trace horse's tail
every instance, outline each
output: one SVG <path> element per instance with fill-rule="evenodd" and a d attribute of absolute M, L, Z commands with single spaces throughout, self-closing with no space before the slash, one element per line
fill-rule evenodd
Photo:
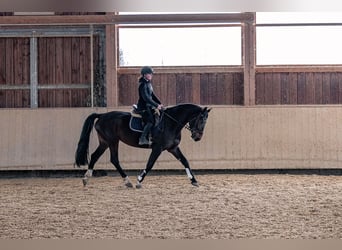
<path fill-rule="evenodd" d="M 76 166 L 80 167 L 82 165 L 86 165 L 88 164 L 88 160 L 89 142 L 91 132 L 94 125 L 95 119 L 99 118 L 102 114 L 93 113 L 87 117 L 83 125 L 82 131 L 80 137 L 75 155 L 75 162 Z"/>

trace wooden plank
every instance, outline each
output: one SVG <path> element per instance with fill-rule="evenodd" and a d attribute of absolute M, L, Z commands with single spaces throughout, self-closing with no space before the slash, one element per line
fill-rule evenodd
<path fill-rule="evenodd" d="M 84 37 L 80 38 L 80 49 L 79 47 L 80 53 L 79 51 L 80 55 L 80 83 L 89 83 L 90 81 L 90 63 L 91 65 L 90 58 L 90 38 L 82 38 Z"/>
<path fill-rule="evenodd" d="M 315 102 L 315 87 L 313 77 L 313 73 L 311 72 L 307 72 L 309 73 L 305 73 L 305 79 L 306 77 L 305 86 L 305 104 L 314 104 Z"/>
<path fill-rule="evenodd" d="M 119 75 L 118 84 L 118 89 L 119 91 L 118 96 L 119 100 L 119 105 L 130 106 L 138 101 L 138 85 L 137 81 L 138 81 L 134 75 Z"/>
<path fill-rule="evenodd" d="M 200 74 L 198 73 L 191 73 L 192 79 L 192 102 L 196 104 L 200 104 Z"/>
<path fill-rule="evenodd" d="M 208 94 L 208 98 L 209 104 L 218 104 L 218 100 L 217 99 L 218 95 L 217 84 L 217 74 L 213 73 L 210 73 L 208 77 Z"/>
<path fill-rule="evenodd" d="M 140 75 L 141 74 L 133 74 L 135 75 L 131 75 L 129 79 L 128 78 L 130 88 L 129 93 L 130 93 L 130 97 L 129 106 L 137 102 L 139 97 L 138 88 L 138 82 Z M 158 92 L 158 96 L 160 99 L 159 90 Z"/>
<path fill-rule="evenodd" d="M 261 105 L 265 104 L 265 73 L 257 73 L 256 76 L 256 103 L 257 105 Z"/>
<path fill-rule="evenodd" d="M 322 82 L 322 103 L 325 104 L 330 104 L 331 99 L 330 98 L 330 91 L 331 93 L 330 86 L 330 73 L 323 73 Z"/>
<path fill-rule="evenodd" d="M 298 98 L 297 100 L 297 104 L 305 104 L 305 93 L 306 89 L 305 88 L 305 81 L 306 83 L 305 73 L 301 72 L 302 73 L 298 73 L 298 90 L 297 94 Z"/>
<path fill-rule="evenodd" d="M 168 85 L 167 87 L 168 83 L 168 80 L 169 74 L 161 74 L 160 77 L 160 83 L 162 86 L 159 98 L 160 98 L 163 105 L 166 106 L 167 104 L 167 97 L 168 93 L 167 91 Z"/>
<path fill-rule="evenodd" d="M 64 90 L 63 90 L 57 89 L 59 90 L 53 90 L 54 94 L 54 99 L 55 97 L 54 101 L 56 102 L 52 103 L 53 108 L 54 107 L 65 107 L 64 96 Z"/>
<path fill-rule="evenodd" d="M 28 38 L 24 38 L 23 41 L 23 49 L 22 58 L 23 62 L 22 73 L 23 74 L 22 83 L 26 85 L 30 85 L 30 39 Z"/>
<path fill-rule="evenodd" d="M 72 51 L 71 38 L 63 38 L 63 62 L 64 82 L 62 83 L 72 83 L 72 79 L 71 75 L 72 75 L 71 71 L 72 67 L 71 65 Z"/>
<path fill-rule="evenodd" d="M 6 53 L 0 53 L 0 84 L 6 84 Z M 6 50 L 6 38 L 0 38 L 0 51 L 5 52 Z M 3 90 L 0 95 L 4 93 Z M 2 105 L 0 102 L 0 107 L 2 107 Z"/>
<path fill-rule="evenodd" d="M 273 104 L 273 80 L 272 73 L 267 73 L 269 74 L 265 74 L 265 103 L 266 105 L 270 105 Z"/>
<path fill-rule="evenodd" d="M 314 77 L 315 93 L 315 104 L 323 104 L 323 82 L 322 73 L 314 73 Z"/>
<path fill-rule="evenodd" d="M 298 94 L 298 74 L 296 73 L 290 73 L 289 78 L 289 104 L 293 104 L 291 105 L 297 104 L 298 97 L 297 92 Z"/>
<path fill-rule="evenodd" d="M 38 90 L 38 107 L 48 107 L 48 91 L 46 90 Z"/>
<path fill-rule="evenodd" d="M 243 74 L 238 73 L 234 73 L 233 76 L 234 81 L 233 85 L 234 91 L 233 89 L 234 95 L 234 105 L 243 105 L 244 103 L 244 87 Z"/>
<path fill-rule="evenodd" d="M 0 90 L 0 108 L 6 108 L 6 90 Z"/>
<path fill-rule="evenodd" d="M 5 106 L 7 107 L 5 108 L 13 108 L 15 107 L 14 96 L 15 91 L 13 90 L 8 90 L 6 91 L 5 92 L 6 102 Z"/>
<path fill-rule="evenodd" d="M 38 38 L 38 87 L 40 83 L 41 84 L 47 84 L 48 82 L 48 68 L 47 70 L 48 65 L 47 61 L 48 59 L 47 46 L 47 38 Z"/>
<path fill-rule="evenodd" d="M 71 83 L 76 83 L 74 84 L 80 83 L 80 75 L 79 71 L 80 63 L 79 50 L 80 38 L 78 37 L 75 37 L 71 38 L 72 53 L 71 54 Z"/>
<path fill-rule="evenodd" d="M 185 93 L 186 89 L 185 86 L 185 74 L 177 74 L 176 77 L 176 104 L 183 103 L 184 103 L 185 97 Z"/>
<path fill-rule="evenodd" d="M 338 81 L 339 91 L 338 89 L 339 97 L 339 104 L 342 104 L 342 73 L 337 73 L 338 77 Z"/>
<path fill-rule="evenodd" d="M 6 84 L 13 84 L 14 82 L 14 65 L 13 58 L 14 60 L 13 51 L 13 38 L 7 38 L 6 41 L 6 47 L 5 51 L 6 57 L 6 74 L 5 76 Z"/>
<path fill-rule="evenodd" d="M 166 105 L 175 105 L 176 103 L 177 96 L 176 91 L 176 74 L 168 74 L 167 81 L 167 97 Z"/>
<path fill-rule="evenodd" d="M 47 68 L 47 78 L 48 82 L 45 84 L 55 84 L 56 82 L 56 38 L 46 38 L 47 44 L 47 60 L 46 64 Z"/>
<path fill-rule="evenodd" d="M 80 107 L 84 106 L 82 104 L 89 107 L 90 105 L 90 99 L 89 101 L 86 97 L 84 100 L 84 103 L 82 103 L 82 99 L 80 97 L 82 93 L 82 91 L 75 91 L 75 90 L 71 92 L 71 98 L 73 101 L 73 107 Z M 87 106 L 85 103 L 89 104 Z"/>
<path fill-rule="evenodd" d="M 215 102 L 222 105 L 224 104 L 228 104 L 227 101 L 227 89 L 226 78 L 226 74 L 217 74 L 217 80 L 216 84 L 217 88 L 216 92 L 217 94 L 216 99 L 217 101 Z"/>
<path fill-rule="evenodd" d="M 281 91 L 280 89 L 281 95 L 281 104 L 290 104 L 290 98 L 289 89 L 290 91 L 289 82 L 289 73 L 281 73 L 280 76 L 281 77 L 280 82 L 281 87 L 280 85 Z"/>
<path fill-rule="evenodd" d="M 280 73 L 273 73 L 272 76 L 272 85 L 273 83 L 272 92 L 272 103 L 275 104 L 280 104 L 281 102 L 281 88 Z"/>
<path fill-rule="evenodd" d="M 234 82 L 233 74 L 231 73 L 225 73 L 227 74 L 223 74 L 224 78 L 225 92 L 225 100 L 224 104 L 231 105 L 235 104 L 234 103 Z"/>
<path fill-rule="evenodd" d="M 23 93 L 22 97 L 23 99 L 22 104 L 22 108 L 29 108 L 30 106 L 30 90 L 24 90 L 22 91 Z"/>
<path fill-rule="evenodd" d="M 13 38 L 13 57 L 14 63 L 13 67 L 14 71 L 14 77 L 13 75 L 15 85 L 21 85 L 23 76 L 22 75 L 23 62 L 22 49 L 22 44 L 21 42 L 22 38 Z M 18 95 L 21 92 L 18 92 L 17 94 L 16 92 L 16 96 L 19 100 Z"/>
<path fill-rule="evenodd" d="M 161 99 L 161 95 L 163 86 L 161 79 L 161 75 L 159 74 L 155 74 L 153 77 L 152 82 L 153 90 L 155 95 L 160 99 Z M 132 84 L 134 81 L 134 92 L 131 93 L 137 93 L 138 91 L 138 84 L 137 86 L 138 79 L 132 79 L 131 77 Z"/>
<path fill-rule="evenodd" d="M 63 90 L 63 94 L 64 100 L 63 99 L 64 107 L 72 107 L 71 92 L 73 90 L 68 89 L 70 90 Z"/>
<path fill-rule="evenodd" d="M 204 73 L 200 75 L 200 81 L 201 91 L 200 89 L 201 97 L 201 104 L 206 105 L 210 104 L 209 103 L 208 94 L 209 90 L 208 88 L 209 80 L 208 78 L 209 74 L 205 73 Z"/>
<path fill-rule="evenodd" d="M 333 72 L 329 75 L 331 75 L 330 86 L 330 103 L 333 104 L 338 104 L 339 102 L 339 87 L 338 76 L 336 72 Z"/>
<path fill-rule="evenodd" d="M 56 48 L 55 65 L 55 83 L 57 84 L 61 84 L 65 83 L 64 80 L 64 66 L 63 59 L 64 55 L 63 38 L 56 38 L 55 43 L 56 43 L 55 50 Z"/>
<path fill-rule="evenodd" d="M 185 80 L 184 84 L 185 90 L 184 96 L 185 96 L 184 102 L 187 103 L 191 103 L 193 99 L 193 89 L 192 78 L 192 74 L 188 73 L 186 74 L 185 75 Z"/>

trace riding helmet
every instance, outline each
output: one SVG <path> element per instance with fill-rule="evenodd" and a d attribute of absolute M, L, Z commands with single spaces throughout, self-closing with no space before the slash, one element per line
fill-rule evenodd
<path fill-rule="evenodd" d="M 153 74 L 153 69 L 152 68 L 148 66 L 144 66 L 141 70 L 141 75 L 149 74 Z"/>

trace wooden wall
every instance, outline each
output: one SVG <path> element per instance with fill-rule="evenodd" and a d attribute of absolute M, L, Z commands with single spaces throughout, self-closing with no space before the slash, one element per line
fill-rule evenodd
<path fill-rule="evenodd" d="M 30 107 L 30 93 L 29 89 L 30 81 L 30 44 L 29 38 L 0 38 L 0 108 L 7 107 L 21 107 L 25 108 Z M 2 89 L 3 86 L 8 86 L 10 89 Z"/>
<path fill-rule="evenodd" d="M 87 99 L 89 102 L 91 76 L 90 55 L 90 38 L 78 37 L 67 37 L 63 38 L 38 38 L 38 85 L 45 85 L 49 86 L 54 85 L 71 84 L 76 86 L 80 84 L 89 84 L 89 88 L 85 89 L 40 89 L 38 95 L 38 107 L 82 107 L 87 106 Z"/>
<path fill-rule="evenodd" d="M 155 94 L 160 98 L 164 105 L 172 105 L 190 102 L 205 105 L 243 105 L 243 73 L 166 73 L 160 72 L 155 74 L 152 81 Z M 129 106 L 138 101 L 138 80 L 140 76 L 139 74 L 119 74 L 118 78 L 119 104 L 125 106 Z M 140 72 L 138 68 L 136 72 Z"/>
<path fill-rule="evenodd" d="M 38 107 L 86 107 L 91 105 L 90 93 L 91 71 L 91 60 L 90 37 L 39 37 L 38 40 Z M 18 107 L 26 108 L 30 106 L 30 38 L 0 38 L 0 108 L 14 108 Z M 103 69 L 100 68 L 102 64 L 100 56 L 100 42 L 98 36 L 94 36 L 93 43 L 94 81 L 97 86 L 98 101 L 96 104 L 103 107 L 105 96 L 104 89 Z"/>
<path fill-rule="evenodd" d="M 267 105 L 280 104 L 290 105 L 307 104 L 342 104 L 342 72 L 268 72 L 264 73 L 256 73 L 256 104 L 263 104 Z"/>

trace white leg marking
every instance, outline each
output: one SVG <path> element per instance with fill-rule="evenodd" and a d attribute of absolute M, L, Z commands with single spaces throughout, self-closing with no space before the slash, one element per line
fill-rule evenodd
<path fill-rule="evenodd" d="M 185 168 L 187 175 L 189 179 L 192 179 L 193 177 L 190 171 L 190 169 L 186 168 Z"/>
<path fill-rule="evenodd" d="M 85 172 L 85 177 L 92 177 L 93 171 L 94 170 L 88 169 L 86 173 Z"/>

